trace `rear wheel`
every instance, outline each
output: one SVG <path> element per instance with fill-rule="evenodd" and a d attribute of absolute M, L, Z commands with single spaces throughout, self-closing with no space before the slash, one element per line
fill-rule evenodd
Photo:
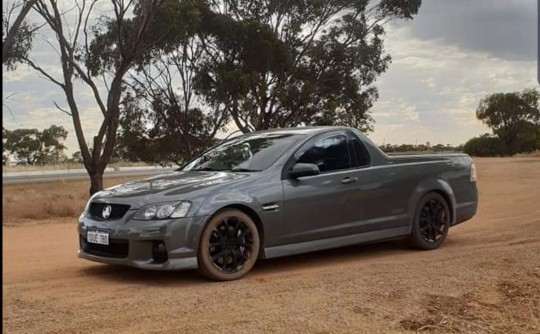
<path fill-rule="evenodd" d="M 409 243 L 413 246 L 420 249 L 429 250 L 435 249 L 439 247 L 447 236 L 451 220 L 450 209 L 448 204 L 444 197 L 437 193 L 433 192 L 424 196 L 420 201 L 417 208 L 411 234 L 408 239 Z"/>
<path fill-rule="evenodd" d="M 237 279 L 248 273 L 256 262 L 258 256 L 260 244 L 259 234 L 255 224 L 251 218 L 243 212 L 235 209 L 229 209 L 220 212 L 212 217 L 204 229 L 200 242 L 198 254 L 198 262 L 199 270 L 202 274 L 210 279 L 224 281 Z"/>

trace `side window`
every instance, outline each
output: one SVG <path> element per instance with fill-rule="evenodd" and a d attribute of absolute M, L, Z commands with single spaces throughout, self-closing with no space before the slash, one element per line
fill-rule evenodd
<path fill-rule="evenodd" d="M 347 145 L 347 138 L 343 135 L 337 135 L 335 136 L 322 139 L 315 142 L 313 146 L 307 149 L 301 156 L 297 162 L 302 163 L 307 163 L 316 164 L 322 173 L 346 169 L 351 168 L 351 161 Z"/>
<path fill-rule="evenodd" d="M 359 138 L 353 135 L 351 135 L 351 139 L 350 140 L 352 148 L 353 154 L 353 166 L 356 167 L 366 166 L 369 165 L 370 161 L 370 157 L 368 152 L 364 145 L 360 140 Z"/>

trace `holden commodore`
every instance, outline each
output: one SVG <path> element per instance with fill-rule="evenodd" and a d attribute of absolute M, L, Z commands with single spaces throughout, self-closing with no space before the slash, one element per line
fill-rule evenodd
<path fill-rule="evenodd" d="M 79 257 L 98 262 L 159 270 L 197 269 L 205 276 L 214 280 L 233 280 L 241 277 L 250 271 L 258 259 L 266 259 L 375 241 L 404 238 L 417 249 L 437 249 L 445 239 L 450 227 L 470 219 L 476 214 L 478 200 L 475 165 L 467 154 L 448 154 L 387 156 L 359 130 L 343 127 L 308 127 L 282 129 L 250 133 L 226 140 L 191 161 L 177 171 L 119 185 L 98 192 L 91 197 L 79 219 L 78 230 L 80 244 Z"/>

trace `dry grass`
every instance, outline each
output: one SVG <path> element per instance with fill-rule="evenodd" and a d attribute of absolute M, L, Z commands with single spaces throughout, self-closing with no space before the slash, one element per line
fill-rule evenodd
<path fill-rule="evenodd" d="M 89 181 L 85 180 L 78 181 L 66 181 L 38 183 L 3 185 L 3 202 L 2 219 L 3 225 L 17 223 L 23 223 L 27 221 L 38 221 L 53 218 L 68 217 L 72 217 L 76 218 L 82 211 L 89 197 Z M 104 186 L 109 187 L 116 184 L 124 183 L 130 180 L 143 178 L 145 176 L 133 176 L 129 177 L 104 178 Z"/>
<path fill-rule="evenodd" d="M 537 150 L 537 151 L 529 153 L 524 153 L 516 154 L 515 157 L 540 157 L 540 150 Z"/>
<path fill-rule="evenodd" d="M 514 277 L 510 279 L 500 280 L 496 285 L 488 285 L 456 297 L 452 296 L 434 294 L 426 296 L 424 303 L 424 310 L 419 314 L 414 314 L 410 317 L 399 322 L 403 329 L 419 332 L 442 333 L 530 333 L 540 331 L 540 274 L 532 272 L 519 278 Z"/>

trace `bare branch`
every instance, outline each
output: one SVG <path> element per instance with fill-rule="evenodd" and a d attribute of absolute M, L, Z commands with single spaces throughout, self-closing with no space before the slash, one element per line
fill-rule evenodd
<path fill-rule="evenodd" d="M 10 99 L 14 96 L 21 93 L 15 92 L 13 92 L 15 93 L 12 93 L 3 98 L 3 103 L 7 102 Z"/>
<path fill-rule="evenodd" d="M 20 123 L 15 116 L 14 112 L 13 111 L 10 107 L 6 102 L 7 102 L 7 98 L 6 97 L 3 101 L 2 105 L 8 110 L 12 117 L 14 121 L 20 125 Z M 11 96 L 15 94 L 15 93 L 11 95 Z"/>
<path fill-rule="evenodd" d="M 83 21 L 84 12 L 86 4 L 84 0 L 82 6 L 81 5 L 80 6 L 78 1 L 76 1 L 76 6 L 78 10 L 78 16 L 76 22 L 76 27 L 74 31 L 74 36 L 73 36 L 71 48 L 72 52 L 74 52 L 77 42 L 80 30 L 81 25 Z"/>
<path fill-rule="evenodd" d="M 91 12 L 92 13 L 94 5 L 96 4 L 97 0 L 93 0 L 90 6 L 84 21 L 83 30 L 85 38 L 85 50 L 87 54 L 91 51 L 89 51 L 88 32 L 88 24 L 90 16 Z"/>
<path fill-rule="evenodd" d="M 103 115 L 106 116 L 107 114 L 107 109 L 102 99 L 97 86 L 91 78 L 77 62 L 72 59 L 69 60 L 69 61 L 83 81 L 90 87 L 94 95 L 94 97 Z"/>
<path fill-rule="evenodd" d="M 71 117 L 73 116 L 72 113 L 69 112 L 61 107 L 54 101 L 53 102 L 57 109 L 58 109 L 64 113 L 70 116 Z"/>
<path fill-rule="evenodd" d="M 34 63 L 33 61 L 28 58 L 24 58 L 23 61 L 39 72 L 44 76 L 50 81 L 59 86 L 63 88 L 65 87 L 65 85 L 53 77 L 39 66 Z"/>
<path fill-rule="evenodd" d="M 48 44 L 52 49 L 58 56 L 61 56 L 60 52 L 49 40 L 45 38 L 41 38 L 41 40 Z"/>
<path fill-rule="evenodd" d="M 29 33 L 32 34 L 34 33 L 46 25 L 46 23 L 42 23 L 42 24 L 34 26 L 33 28 L 29 30 Z"/>

